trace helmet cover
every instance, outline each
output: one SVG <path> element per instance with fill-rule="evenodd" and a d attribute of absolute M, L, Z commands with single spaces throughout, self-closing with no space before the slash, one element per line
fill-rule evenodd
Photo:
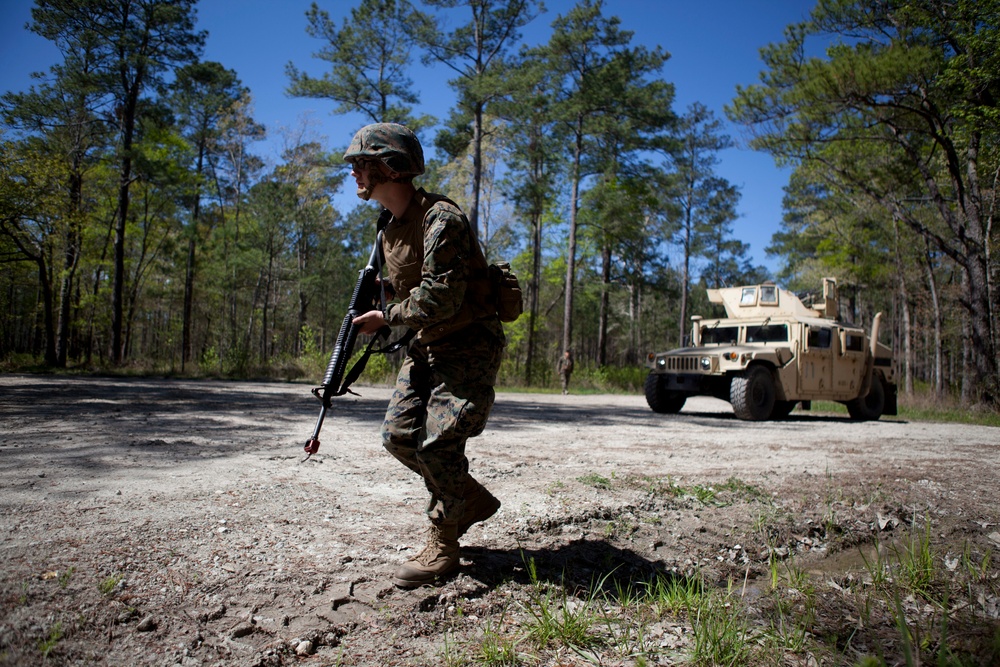
<path fill-rule="evenodd" d="M 394 123 L 375 123 L 364 127 L 356 133 L 344 156 L 344 161 L 353 162 L 364 159 L 378 160 L 402 176 L 415 176 L 424 173 L 424 159 L 421 145 L 415 134 L 409 129 L 402 125 Z"/>

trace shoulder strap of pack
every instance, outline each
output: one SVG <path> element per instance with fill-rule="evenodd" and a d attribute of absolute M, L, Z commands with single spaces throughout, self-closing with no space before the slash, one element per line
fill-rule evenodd
<path fill-rule="evenodd" d="M 428 193 L 422 189 L 417 189 L 416 196 L 422 211 L 422 222 L 426 223 L 426 216 L 435 203 L 444 202 L 449 204 L 458 210 L 469 232 L 470 242 L 470 253 L 474 256 L 477 252 L 482 256 L 482 251 L 478 243 L 478 239 L 476 231 L 472 226 L 470 221 L 459 205 L 449 198 L 443 195 Z M 486 279 L 488 276 L 486 269 L 482 269 L 478 271 L 473 270 L 473 279 Z M 485 255 L 481 264 L 486 265 Z"/>

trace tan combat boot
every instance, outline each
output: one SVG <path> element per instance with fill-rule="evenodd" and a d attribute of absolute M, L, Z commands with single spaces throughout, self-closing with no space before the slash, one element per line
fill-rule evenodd
<path fill-rule="evenodd" d="M 433 584 L 436 579 L 454 571 L 459 566 L 459 545 L 457 535 L 457 524 L 432 524 L 425 548 L 412 559 L 399 566 L 394 575 L 394 585 L 403 588 L 414 588 L 427 584 Z"/>
<path fill-rule="evenodd" d="M 458 523 L 457 537 L 461 538 L 473 524 L 484 521 L 494 515 L 501 506 L 501 502 L 471 476 L 468 476 L 463 493 L 465 504 L 463 514 Z"/>

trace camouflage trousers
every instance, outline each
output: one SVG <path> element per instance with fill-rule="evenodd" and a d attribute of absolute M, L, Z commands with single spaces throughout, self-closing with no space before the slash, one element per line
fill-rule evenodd
<path fill-rule="evenodd" d="M 384 447 L 403 464 L 421 476 L 431 496 L 427 510 L 428 517 L 436 524 L 459 522 L 464 509 L 463 493 L 468 475 L 469 464 L 465 453 L 466 441 L 484 431 L 495 398 L 494 387 L 505 343 L 483 327 L 474 324 L 443 341 L 425 345 L 414 341 L 399 372 L 381 431 Z"/>

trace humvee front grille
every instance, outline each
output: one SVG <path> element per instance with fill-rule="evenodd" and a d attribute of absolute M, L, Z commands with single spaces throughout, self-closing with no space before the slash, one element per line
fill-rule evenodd
<path fill-rule="evenodd" d="M 666 357 L 666 370 L 675 371 L 695 371 L 699 370 L 699 357 L 683 356 L 679 356 L 675 357 Z"/>

